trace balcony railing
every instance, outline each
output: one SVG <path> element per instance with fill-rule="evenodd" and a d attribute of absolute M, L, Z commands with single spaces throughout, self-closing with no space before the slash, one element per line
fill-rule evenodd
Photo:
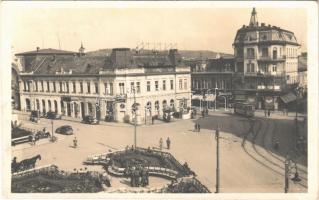
<path fill-rule="evenodd" d="M 258 59 L 258 61 L 284 61 L 286 58 L 286 56 L 277 57 L 265 56 L 260 56 Z"/>

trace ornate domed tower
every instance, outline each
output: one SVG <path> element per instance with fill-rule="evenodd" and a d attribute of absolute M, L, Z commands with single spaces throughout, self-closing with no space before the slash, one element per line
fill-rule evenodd
<path fill-rule="evenodd" d="M 80 56 L 85 55 L 85 51 L 84 53 L 85 49 L 83 46 L 83 44 L 81 41 L 81 47 L 79 48 L 79 52 Z"/>

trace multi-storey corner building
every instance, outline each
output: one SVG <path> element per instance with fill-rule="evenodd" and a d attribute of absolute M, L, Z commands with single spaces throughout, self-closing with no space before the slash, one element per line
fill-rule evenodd
<path fill-rule="evenodd" d="M 172 49 L 164 53 L 155 52 L 151 53 L 147 53 L 132 51 L 127 48 L 117 48 L 113 50 L 110 56 L 95 56 L 85 55 L 83 46 L 80 47 L 79 53 L 48 49 L 17 54 L 17 56 L 22 57 L 23 70 L 20 74 L 21 79 L 20 83 L 21 105 L 23 111 L 38 110 L 44 113 L 51 110 L 73 118 L 82 118 L 86 115 L 92 115 L 102 120 L 106 117 L 110 117 L 116 121 L 132 120 L 132 107 L 138 107 L 137 116 L 138 123 L 143 123 L 152 116 L 158 115 L 161 117 L 164 109 L 174 109 L 179 110 L 190 106 L 191 93 L 190 68 L 182 65 L 180 55 L 176 49 Z"/>
<path fill-rule="evenodd" d="M 264 23 L 259 24 L 257 20 L 257 14 L 255 8 L 254 8 L 251 14 L 250 22 L 248 26 L 244 26 L 237 31 L 233 45 L 235 58 L 235 73 L 234 84 L 236 92 L 235 97 L 238 100 L 247 100 L 253 102 L 255 102 L 257 107 L 262 108 L 268 103 L 267 107 L 272 107 L 277 110 L 280 105 L 279 97 L 280 93 L 286 84 L 292 84 L 298 82 L 298 52 L 300 47 L 293 32 L 275 26 L 267 25 Z"/>

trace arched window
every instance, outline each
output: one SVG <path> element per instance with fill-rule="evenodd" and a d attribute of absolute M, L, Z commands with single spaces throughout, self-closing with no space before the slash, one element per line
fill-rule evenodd
<path fill-rule="evenodd" d="M 30 99 L 27 98 L 26 101 L 26 111 L 30 111 L 31 109 Z"/>
<path fill-rule="evenodd" d="M 54 100 L 54 104 L 55 112 L 58 112 L 58 105 L 56 100 Z"/>
<path fill-rule="evenodd" d="M 172 98 L 170 101 L 170 107 L 173 108 L 174 108 L 175 104 L 174 106 L 174 100 Z"/>
<path fill-rule="evenodd" d="M 48 100 L 48 105 L 49 111 L 52 111 L 51 102 L 52 101 Z"/>
<path fill-rule="evenodd" d="M 163 100 L 162 104 L 164 109 L 165 108 L 167 107 L 167 101 L 165 100 Z"/>
<path fill-rule="evenodd" d="M 45 100 L 42 100 L 42 112 L 45 113 L 46 113 Z"/>
<path fill-rule="evenodd" d="M 277 59 L 277 48 L 275 46 L 273 49 L 273 59 Z"/>
<path fill-rule="evenodd" d="M 36 99 L 36 110 L 40 110 L 40 103 L 38 99 Z"/>

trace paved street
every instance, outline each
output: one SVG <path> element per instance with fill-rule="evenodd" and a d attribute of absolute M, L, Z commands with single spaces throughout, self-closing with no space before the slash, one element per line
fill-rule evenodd
<path fill-rule="evenodd" d="M 218 112 L 210 112 L 208 117 L 191 120 L 175 120 L 170 123 L 160 123 L 149 126 L 138 126 L 137 131 L 137 145 L 141 147 L 158 147 L 160 137 L 165 141 L 168 136 L 171 140 L 171 152 L 181 163 L 188 162 L 190 168 L 196 172 L 199 180 L 213 192 L 215 191 L 216 142 L 213 130 L 219 125 L 221 129 L 220 149 L 221 192 L 284 192 L 284 158 L 287 153 L 291 153 L 294 146 L 295 132 L 294 119 L 293 115 L 287 117 L 277 113 L 268 118 L 263 117 L 263 113 L 257 112 L 253 122 L 245 118 L 228 113 Z M 67 124 L 72 126 L 78 141 L 78 148 L 73 148 L 73 136 L 65 136 L 57 134 L 58 142 L 52 143 L 45 139 L 38 142 L 35 147 L 28 144 L 18 145 L 12 148 L 12 156 L 17 156 L 18 160 L 41 154 L 42 160 L 38 161 L 37 166 L 55 164 L 61 169 L 73 170 L 87 167 L 88 169 L 103 170 L 97 166 L 85 166 L 81 164 L 88 156 L 123 149 L 128 145 L 133 145 L 133 126 L 127 124 L 113 123 L 105 123 L 98 125 L 88 125 L 73 121 L 58 120 L 54 122 L 54 130 L 59 126 Z M 302 155 L 292 158 L 298 162 L 298 171 L 302 180 L 299 184 L 290 183 L 290 192 L 307 192 L 307 159 Z M 41 128 L 46 127 L 51 133 L 51 125 L 50 120 L 42 119 L 38 126 L 24 120 L 24 127 Z M 155 177 L 151 182 L 151 186 L 157 186 L 168 182 Z M 193 131 L 195 121 L 200 123 L 202 132 L 198 133 Z M 279 150 L 273 150 L 273 141 L 277 138 L 280 143 Z M 114 185 L 121 187 L 128 186 L 118 181 L 113 180 Z M 247 134 L 251 123 L 253 123 L 253 134 Z M 246 142 L 242 143 L 245 136 Z"/>

